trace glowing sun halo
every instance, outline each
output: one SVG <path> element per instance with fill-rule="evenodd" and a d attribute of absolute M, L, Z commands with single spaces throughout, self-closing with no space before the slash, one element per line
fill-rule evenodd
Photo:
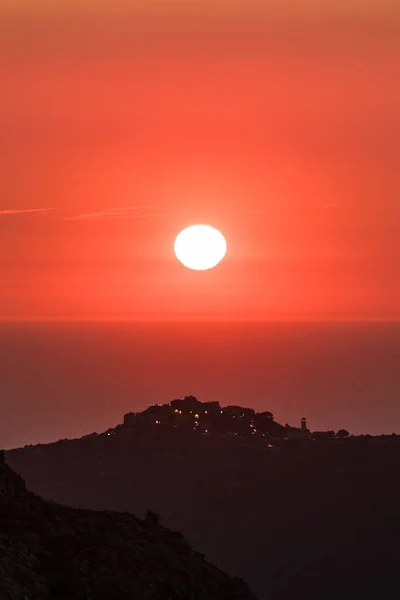
<path fill-rule="evenodd" d="M 220 231 L 210 226 L 201 224 L 188 227 L 183 230 L 177 235 L 174 245 L 174 249 L 177 259 L 186 267 L 195 270 L 207 270 L 216 266 L 225 256 L 227 247 L 225 238 Z"/>

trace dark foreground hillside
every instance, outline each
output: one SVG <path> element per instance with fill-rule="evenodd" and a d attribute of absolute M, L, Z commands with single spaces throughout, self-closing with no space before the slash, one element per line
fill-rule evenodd
<path fill-rule="evenodd" d="M 303 419 L 301 430 L 277 424 L 270 412 L 256 413 L 252 409 L 235 406 L 222 407 L 217 403 L 201 403 L 191 395 L 164 405 L 153 405 L 141 413 L 126 413 L 123 423 L 101 434 L 92 434 L 76 440 L 61 440 L 53 444 L 21 448 L 5 453 L 8 463 L 25 478 L 30 488 L 45 498 L 75 507 L 102 510 L 128 511 L 143 517 L 148 508 L 160 513 L 162 525 L 182 532 L 189 541 L 223 571 L 246 580 L 261 600 L 283 600 L 291 598 L 354 600 L 359 597 L 389 597 L 395 590 L 400 596 L 400 478 L 400 440 L 399 436 L 373 437 L 349 437 L 348 432 L 309 432 Z"/>
<path fill-rule="evenodd" d="M 73 509 L 46 501 L 26 490 L 23 480 L 6 465 L 0 463 L 0 600 L 212 600 L 256 600 L 254 596 L 243 581 L 229 577 L 205 561 L 202 555 L 196 554 L 180 535 L 157 525 L 157 523 L 141 520 L 130 514 Z"/>

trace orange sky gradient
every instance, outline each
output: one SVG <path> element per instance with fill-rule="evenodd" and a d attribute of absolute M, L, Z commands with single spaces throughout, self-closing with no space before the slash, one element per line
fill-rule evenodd
<path fill-rule="evenodd" d="M 3 84 L 0 99 L 0 318 L 263 319 L 400 319 L 400 210 L 399 206 L 400 62 L 400 11 L 397 1 L 317 2 L 254 2 L 118 2 L 5 0 L 0 9 L 0 71 Z M 222 230 L 229 247 L 225 260 L 213 271 L 195 273 L 184 268 L 173 256 L 173 241 L 180 228 L 202 221 Z"/>

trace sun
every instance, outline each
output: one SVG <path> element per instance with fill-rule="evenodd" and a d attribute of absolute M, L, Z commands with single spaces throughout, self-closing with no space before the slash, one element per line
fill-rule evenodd
<path fill-rule="evenodd" d="M 208 225 L 198 224 L 186 228 L 177 235 L 174 245 L 174 249 L 177 259 L 186 267 L 195 270 L 207 270 L 213 268 L 224 258 L 227 248 L 226 240 L 222 233 L 218 230 Z"/>

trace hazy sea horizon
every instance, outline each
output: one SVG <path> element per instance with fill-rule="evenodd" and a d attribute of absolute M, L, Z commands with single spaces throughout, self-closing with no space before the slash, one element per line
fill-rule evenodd
<path fill-rule="evenodd" d="M 239 404 L 273 412 L 277 421 L 298 426 L 302 416 L 306 416 L 311 430 L 347 428 L 351 433 L 400 433 L 400 322 L 300 321 L 164 321 L 116 321 L 0 321 L 0 395 L 3 411 L 0 427 L 0 447 L 9 448 L 76 437 L 103 430 L 122 422 L 124 413 L 144 409 L 151 403 L 165 403 L 188 394 L 196 395 L 201 401 L 218 400 L 222 405 Z"/>

